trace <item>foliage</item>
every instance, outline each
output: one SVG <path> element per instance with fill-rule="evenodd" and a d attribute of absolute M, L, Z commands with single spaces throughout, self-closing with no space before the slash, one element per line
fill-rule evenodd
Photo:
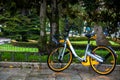
<path fill-rule="evenodd" d="M 71 30 L 73 31 L 78 30 L 79 34 L 83 33 L 83 27 L 87 25 L 84 25 L 85 20 L 91 26 L 95 25 L 92 23 L 96 22 L 103 26 L 103 27 L 107 27 L 108 31 L 109 29 L 109 34 L 110 34 L 117 31 L 118 30 L 118 26 L 117 24 L 120 20 L 120 1 L 116 0 L 73 0 L 31 0 L 9 0 L 11 1 L 4 0 L 0 0 L 0 25 L 2 25 L 2 27 L 0 27 L 2 29 L 2 33 L 0 33 L 1 37 L 2 36 L 13 38 L 19 41 L 28 41 L 28 39 L 41 39 L 41 44 L 43 43 L 42 47 L 46 47 L 44 45 L 46 42 L 47 44 L 46 35 L 42 37 L 39 36 L 42 36 L 42 33 L 46 33 L 46 23 L 49 24 L 50 22 L 50 34 L 49 39 L 52 40 L 52 35 L 58 33 L 56 34 L 62 33 L 65 26 L 65 22 L 64 20 L 66 17 L 69 21 L 69 24 L 72 25 L 73 23 L 76 28 Z M 46 10 L 44 15 L 46 16 L 43 21 L 42 19 L 42 16 L 40 16 L 41 10 Z M 40 6 L 42 7 L 42 2 L 45 1 L 46 5 L 46 8 L 42 9 L 42 8 L 40 10 Z M 43 27 L 40 23 L 43 23 L 44 25 Z"/>
<path fill-rule="evenodd" d="M 116 29 L 120 26 L 118 25 L 117 25 L 120 20 L 120 16 L 119 18 L 120 14 L 120 8 L 119 4 L 120 6 L 120 1 L 116 0 L 83 0 L 83 6 L 84 6 L 86 11 L 88 15 L 88 17 L 87 17 L 89 22 L 94 22 L 92 21 L 97 22 L 101 22 L 103 24 L 103 23 L 107 25 L 103 25 L 105 26 L 108 28 L 109 34 L 110 34 L 117 31 L 119 29 Z"/>
<path fill-rule="evenodd" d="M 11 61 L 12 60 L 12 57 L 14 59 L 15 63 L 16 61 L 22 61 L 22 62 L 26 62 L 27 60 L 28 62 L 31 61 L 31 62 L 46 62 L 47 61 L 47 58 L 48 56 L 47 55 L 43 55 L 43 56 L 39 55 L 38 53 L 31 53 L 30 51 L 29 53 L 24 53 L 24 52 L 15 52 L 14 54 L 13 52 L 4 52 L 4 53 L 1 53 L 1 61 Z M 76 52 L 80 57 L 84 55 L 83 53 L 84 53 L 84 50 L 83 49 L 76 49 L 75 51 L 76 51 Z M 117 64 L 120 64 L 120 62 L 119 62 L 120 58 L 118 57 L 118 59 L 117 59 Z M 116 51 L 119 57 L 120 56 L 119 51 Z M 73 61 L 78 62 L 78 60 L 76 60 L 74 57 Z M 14 56 L 14 57 L 13 57 Z"/>
<path fill-rule="evenodd" d="M 20 62 L 18 61 L 27 62 L 25 61 L 30 62 L 46 62 L 47 58 L 47 55 L 42 56 L 37 53 L 33 53 L 29 52 L 30 53 L 18 52 L 13 53 L 11 52 L 3 52 L 5 53 L 0 53 L 2 54 L 1 57 L 1 61 L 12 61 L 13 58 L 13 61 L 17 62 L 15 61 Z"/>
<path fill-rule="evenodd" d="M 29 8 L 24 9 L 20 3 L 21 3 L 25 3 L 23 2 L 17 3 L 19 2 L 16 2 L 12 1 L 7 3 L 6 5 L 4 2 L 4 0 L 2 4 L 1 2 L 1 6 L 3 3 L 3 8 L 2 6 L 3 11 L 0 14 L 1 14 L 0 17 L 0 22 L 2 26 L 4 36 L 8 37 L 13 38 L 20 41 L 27 41 L 27 38 L 31 37 L 29 36 L 35 33 L 33 32 L 37 32 L 34 34 L 39 35 L 39 25 L 40 27 L 39 21 L 40 23 L 39 19 L 39 15 L 38 17 L 37 12 L 35 8 L 27 9 Z M 25 5 L 24 8 L 25 6 L 29 7 L 29 5 Z M 11 7 L 6 7 L 6 6 L 10 6 Z M 14 8 L 16 9 L 11 9 Z"/>
<path fill-rule="evenodd" d="M 73 41 L 87 41 L 87 37 L 70 37 L 70 40 Z"/>
<path fill-rule="evenodd" d="M 12 41 L 11 44 L 15 46 L 22 47 L 31 47 L 35 48 L 36 47 L 37 48 L 38 47 L 38 43 L 36 42 L 22 42 Z"/>

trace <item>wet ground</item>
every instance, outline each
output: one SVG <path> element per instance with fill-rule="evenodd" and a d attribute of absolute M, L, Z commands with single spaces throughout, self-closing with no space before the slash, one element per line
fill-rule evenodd
<path fill-rule="evenodd" d="M 87 67 L 85 67 L 78 65 L 74 64 L 64 71 L 62 72 L 54 72 L 48 68 L 46 64 L 45 64 L 43 65 L 41 66 L 43 67 L 20 67 L 22 68 L 16 67 L 8 67 L 10 68 L 6 67 L 7 68 L 3 67 L 0 67 L 0 80 L 120 80 L 120 71 L 117 69 L 114 70 L 111 74 L 107 75 L 100 75 L 96 73 L 91 69 Z"/>

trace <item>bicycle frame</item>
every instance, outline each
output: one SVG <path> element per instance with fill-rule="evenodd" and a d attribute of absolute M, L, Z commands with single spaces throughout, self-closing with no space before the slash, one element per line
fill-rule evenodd
<path fill-rule="evenodd" d="M 65 30 L 64 28 L 65 33 L 59 37 L 61 35 L 53 35 L 52 41 L 56 44 L 56 48 L 52 51 L 48 57 L 47 62 L 49 68 L 54 71 L 59 72 L 64 70 L 68 68 L 72 62 L 72 59 L 75 58 L 84 66 L 91 66 L 93 70 L 97 73 L 102 74 L 106 74 L 104 75 L 111 73 L 114 69 L 116 65 L 116 61 L 117 55 L 116 55 L 114 50 L 110 47 L 102 45 L 98 46 L 91 50 L 90 43 L 90 39 L 92 38 L 96 39 L 97 37 L 95 36 L 97 36 L 94 32 L 90 33 L 86 33 L 85 35 L 88 39 L 88 42 L 85 49 L 84 48 L 84 52 L 83 56 L 79 56 L 75 51 L 69 39 L 69 33 L 72 28 L 75 28 L 74 24 L 70 25 L 69 25 L 67 19 L 66 22 Z M 61 40 L 59 39 L 64 38 Z M 108 65 L 108 66 L 105 65 L 109 64 Z"/>
<path fill-rule="evenodd" d="M 95 59 L 100 62 L 103 62 L 103 59 L 99 56 L 95 54 L 92 54 L 89 50 L 88 52 L 90 45 L 89 41 L 86 47 L 85 54 L 84 52 L 84 57 L 83 58 L 78 56 L 75 51 L 69 39 L 70 38 L 66 38 L 64 42 L 64 48 L 62 52 L 63 53 L 59 55 L 58 59 L 62 60 L 63 59 L 65 50 L 67 46 L 68 45 L 74 57 L 78 59 L 79 61 L 84 62 L 87 60 L 87 56 L 89 56 L 93 58 L 94 59 Z"/>

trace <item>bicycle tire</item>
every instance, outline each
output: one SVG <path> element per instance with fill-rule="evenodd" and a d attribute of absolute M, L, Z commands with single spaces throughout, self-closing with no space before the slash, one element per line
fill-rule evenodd
<path fill-rule="evenodd" d="M 116 65 L 116 56 L 114 52 L 108 47 L 104 46 L 99 46 L 95 48 L 94 48 L 92 52 L 92 53 L 101 57 L 102 57 L 103 61 L 104 62 L 99 62 L 94 59 L 90 57 L 90 64 L 93 70 L 99 74 L 106 75 L 111 73 L 114 69 Z M 94 63 L 97 62 L 97 64 Z M 96 62 L 93 62 L 94 61 Z"/>
<path fill-rule="evenodd" d="M 57 72 L 63 71 L 64 70 L 69 67 L 72 61 L 72 59 L 73 57 L 71 52 L 69 48 L 67 48 L 65 49 L 65 53 L 63 59 L 64 60 L 60 60 L 58 59 L 58 55 L 59 55 L 61 51 L 64 47 L 59 47 L 55 49 L 48 55 L 47 63 L 49 68 L 54 71 Z"/>

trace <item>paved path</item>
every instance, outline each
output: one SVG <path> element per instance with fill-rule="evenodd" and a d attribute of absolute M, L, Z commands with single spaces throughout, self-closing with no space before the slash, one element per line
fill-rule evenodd
<path fill-rule="evenodd" d="M 84 68 L 79 66 L 75 68 L 72 67 L 74 66 L 70 66 L 69 68 L 62 72 L 59 72 L 59 73 L 51 71 L 47 66 L 45 67 L 37 68 L 33 67 L 25 68 L 26 67 L 22 68 L 8 68 L 0 67 L 0 80 L 120 80 L 120 71 L 116 71 L 116 70 L 110 74 L 108 75 L 100 75 L 94 72 L 89 68 L 88 67 L 84 67 Z"/>

